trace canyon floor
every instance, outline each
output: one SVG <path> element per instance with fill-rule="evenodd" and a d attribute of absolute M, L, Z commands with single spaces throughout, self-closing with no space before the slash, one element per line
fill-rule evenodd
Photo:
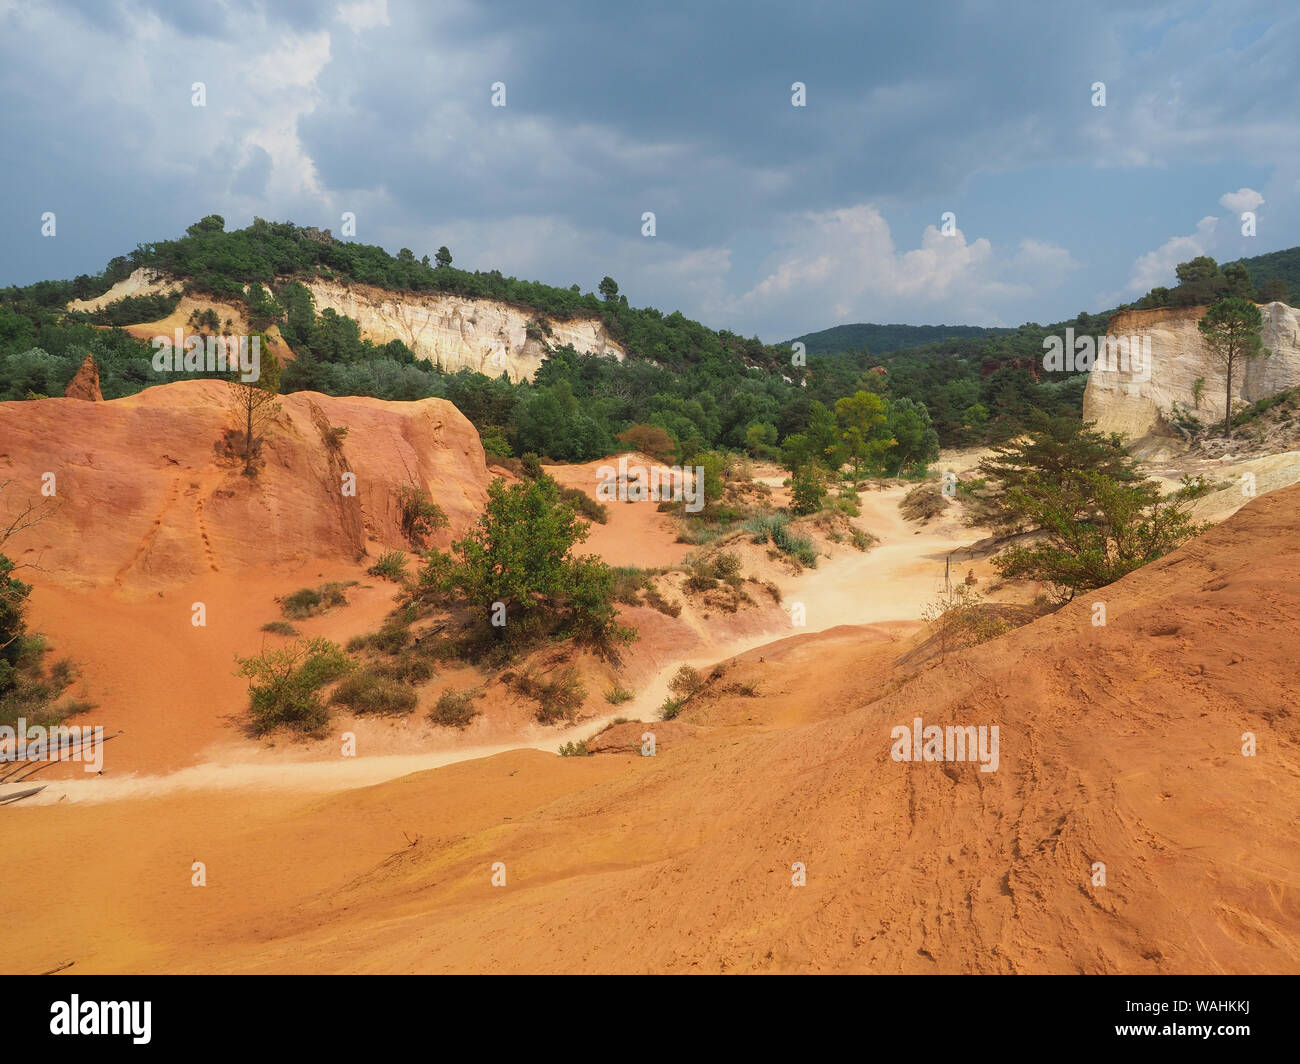
<path fill-rule="evenodd" d="M 1249 498 L 1220 491 L 1201 503 L 1221 523 L 1163 560 L 976 649 L 918 657 L 922 610 L 942 589 L 947 556 L 987 587 L 992 569 L 971 547 L 983 535 L 947 513 L 922 526 L 900 516 L 903 486 L 861 493 L 858 526 L 878 538 L 869 551 L 835 550 L 813 570 L 769 572 L 782 600 L 735 616 L 688 612 L 676 625 L 646 607 L 628 611 L 643 633 L 624 670 L 635 701 L 593 712 L 574 728 L 544 727 L 503 709 L 461 736 L 357 719 L 358 757 L 340 757 L 338 740 L 259 742 L 243 733 L 244 681 L 232 674 L 233 654 L 255 651 L 279 596 L 299 585 L 358 578 L 356 563 L 318 558 L 255 560 L 230 579 L 218 534 L 210 570 L 175 581 L 47 584 L 34 595 L 34 625 L 77 656 L 102 702 L 92 722 L 123 733 L 106 748 L 106 774 L 50 773 L 41 794 L 0 810 L 0 916 L 7 928 L 4 970 L 94 972 L 1300 972 L 1300 738 L 1294 669 L 1300 608 L 1300 485 Z M 613 564 L 672 565 L 689 552 L 653 507 L 617 504 L 586 545 Z M 924 724 L 1000 726 L 1000 764 L 894 761 L 892 729 Z M 353 588 L 349 607 L 303 623 L 303 633 L 339 639 L 376 627 L 392 605 L 393 586 L 370 579 Z M 671 675 L 681 663 L 718 667 L 719 675 L 676 721 L 656 720 Z M 595 757 L 559 758 L 559 743 L 600 734 Z M 201 632 L 177 621 L 195 599 L 206 603 L 210 624 Z M 552 470 L 582 487 L 591 469 Z M 804 606 L 806 627 L 790 627 L 792 604 Z M 640 756 L 644 732 L 655 733 L 655 756 Z M 1105 602 L 1107 624 L 1095 626 L 1095 601 Z"/>

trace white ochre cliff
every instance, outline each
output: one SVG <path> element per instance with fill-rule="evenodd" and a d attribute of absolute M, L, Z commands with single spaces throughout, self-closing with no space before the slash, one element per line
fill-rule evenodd
<path fill-rule="evenodd" d="M 608 336 L 604 323 L 600 318 L 577 318 L 566 320 L 543 318 L 548 334 L 528 336 L 528 326 L 540 319 L 537 313 L 499 302 L 440 293 L 398 293 L 365 285 L 316 280 L 310 284 L 318 313 L 328 307 L 359 322 L 362 335 L 378 345 L 398 338 L 420 357 L 440 364 L 447 372 L 465 368 L 496 377 L 506 371 L 512 380 L 531 379 L 546 356 L 546 346 L 571 345 L 577 352 L 625 358 L 622 347 Z"/>
<path fill-rule="evenodd" d="M 505 371 L 514 382 L 532 378 L 546 356 L 546 347 L 572 346 L 577 352 L 625 358 L 623 346 L 609 337 L 604 322 L 596 316 L 559 320 L 498 301 L 431 292 L 395 292 L 367 285 L 317 279 L 309 283 L 318 314 L 327 308 L 358 321 L 362 337 L 380 345 L 398 338 L 419 357 L 441 365 L 448 372 L 466 368 L 498 378 Z M 182 283 L 141 268 L 95 300 L 69 302 L 69 310 L 93 310 L 128 295 L 156 294 L 176 288 Z M 243 321 L 243 307 L 223 304 L 218 317 Z"/>
<path fill-rule="evenodd" d="M 1168 433 L 1167 417 L 1176 403 L 1207 425 L 1224 418 L 1225 374 L 1201 338 L 1197 325 L 1207 307 L 1189 307 L 1120 312 L 1110 320 L 1108 335 L 1140 337 L 1150 341 L 1150 367 L 1137 360 L 1127 365 L 1095 366 L 1089 375 L 1082 412 L 1085 420 L 1096 422 L 1098 429 L 1132 439 Z M 1234 409 L 1239 402 L 1252 403 L 1300 383 L 1300 312 L 1278 301 L 1261 306 L 1263 347 L 1272 354 L 1234 364 L 1232 389 Z M 1203 381 L 1198 397 L 1197 380 Z"/>

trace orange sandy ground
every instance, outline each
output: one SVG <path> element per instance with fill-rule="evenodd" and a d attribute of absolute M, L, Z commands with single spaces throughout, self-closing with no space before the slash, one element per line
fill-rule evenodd
<path fill-rule="evenodd" d="M 267 788 L 183 791 L 99 803 L 61 802 L 0 809 L 6 971 L 140 971 L 489 971 L 1300 972 L 1300 768 L 1294 664 L 1300 607 L 1300 487 L 1263 496 L 1182 550 L 1100 592 L 982 647 L 928 662 L 911 680 L 894 669 L 907 630 L 887 625 L 833 629 L 749 651 L 665 735 L 653 759 L 624 753 L 569 760 L 527 749 L 329 794 Z M 890 759 L 891 729 L 918 716 L 933 724 L 999 724 L 1000 769 L 987 775 L 970 763 L 901 763 Z M 121 632 L 119 683 L 177 684 L 136 646 Z M 194 861 L 206 865 L 207 886 L 191 886 Z M 806 866 L 807 886 L 791 886 L 793 863 Z M 1106 627 L 1092 624 L 1097 599 L 1107 605 Z M 506 885 L 492 886 L 493 863 L 505 863 Z M 1241 755 L 1245 732 L 1257 740 L 1257 756 Z M 253 581 L 240 591 L 253 603 L 265 592 Z M 1096 863 L 1105 863 L 1106 885 L 1094 884 Z"/>

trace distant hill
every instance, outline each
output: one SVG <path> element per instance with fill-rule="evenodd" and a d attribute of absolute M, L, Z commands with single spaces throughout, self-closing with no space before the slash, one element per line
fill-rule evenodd
<path fill-rule="evenodd" d="M 859 323 L 837 326 L 793 338 L 782 347 L 795 342 L 804 342 L 808 355 L 825 355 L 866 349 L 873 355 L 881 355 L 899 350 L 957 338 L 963 339 L 976 338 L 1008 333 L 1015 330 L 1006 328 L 990 328 L 962 325 L 921 325 Z"/>
<path fill-rule="evenodd" d="M 1283 301 L 1294 307 L 1300 298 L 1300 247 L 1294 247 L 1289 249 L 1237 260 L 1246 269 L 1257 289 L 1263 290 L 1269 282 L 1280 281 L 1287 285 L 1287 293 Z M 1275 293 L 1261 291 L 1261 295 L 1271 295 Z M 1276 295 L 1281 296 L 1280 291 Z"/>

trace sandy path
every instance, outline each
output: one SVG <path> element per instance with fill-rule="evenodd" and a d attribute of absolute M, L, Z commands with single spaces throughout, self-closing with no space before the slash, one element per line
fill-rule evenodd
<path fill-rule="evenodd" d="M 702 668 L 799 634 L 819 633 L 838 626 L 919 620 L 923 608 L 942 589 L 945 554 L 978 538 L 978 533 L 941 518 L 919 531 L 902 517 L 897 507 L 909 487 L 861 494 L 862 516 L 857 523 L 878 537 L 879 543 L 867 552 L 849 552 L 821 560 L 818 568 L 789 576 L 780 585 L 786 606 L 803 603 L 807 625 L 784 632 L 764 632 L 701 647 L 699 653 L 673 660 L 642 683 L 633 701 L 566 731 L 535 739 L 412 754 L 376 755 L 315 761 L 263 763 L 210 761 L 165 774 L 49 781 L 46 791 L 23 801 L 28 806 L 73 802 L 98 802 L 195 790 L 256 789 L 328 792 L 377 784 L 416 772 L 518 750 L 554 752 L 561 743 L 586 739 L 602 731 L 615 717 L 655 722 L 675 671 L 684 664 Z"/>

